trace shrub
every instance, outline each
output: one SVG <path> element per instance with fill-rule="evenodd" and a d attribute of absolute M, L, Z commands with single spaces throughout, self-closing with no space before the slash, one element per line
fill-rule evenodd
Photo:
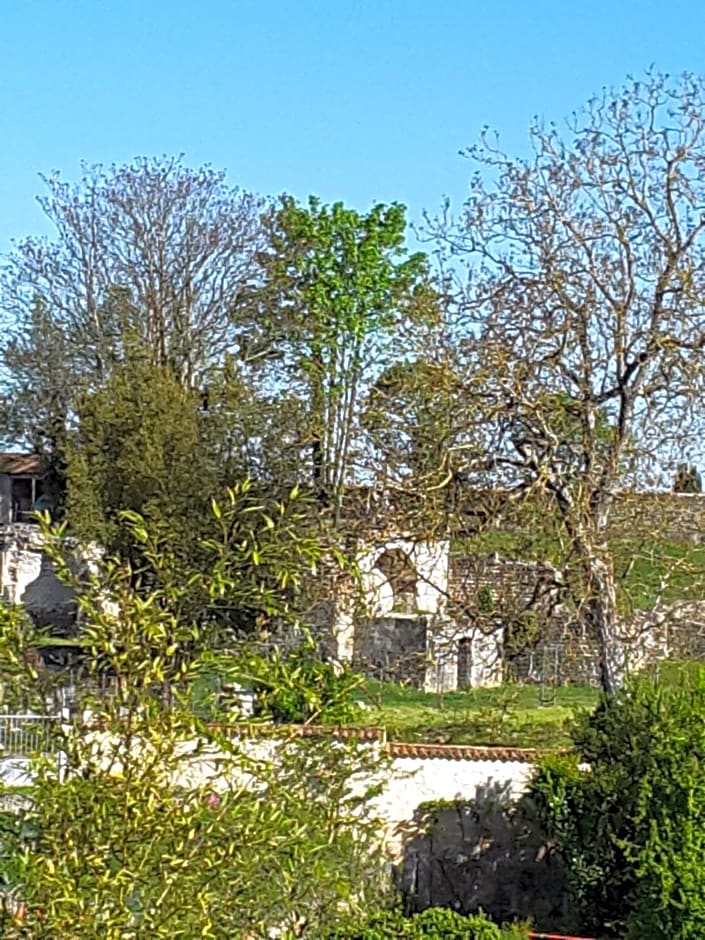
<path fill-rule="evenodd" d="M 345 665 L 337 666 L 321 659 L 317 646 L 310 638 L 288 653 L 277 650 L 268 655 L 252 654 L 246 662 L 256 697 L 256 714 L 269 718 L 276 722 L 293 723 L 312 721 L 341 724 L 354 720 L 360 710 L 352 695 L 362 682 L 362 678 Z"/>
<path fill-rule="evenodd" d="M 333 663 L 322 658 L 317 645 L 311 637 L 307 636 L 293 649 L 284 650 L 275 646 L 263 652 L 247 640 L 227 652 L 207 651 L 199 658 L 199 676 L 193 686 L 194 704 L 198 714 L 218 718 L 217 691 L 223 684 L 250 691 L 254 697 L 254 717 L 281 723 L 297 723 L 314 722 L 343 724 L 351 722 L 359 716 L 360 709 L 354 694 L 361 686 L 364 678 L 344 664 Z"/>
<path fill-rule="evenodd" d="M 605 698 L 592 715 L 581 720 L 574 734 L 576 754 L 544 762 L 534 783 L 534 793 L 548 831 L 566 863 L 571 904 L 582 930 L 599 932 L 607 929 L 613 936 L 630 939 L 667 937 L 671 940 L 694 940 L 705 936 L 705 792 L 705 667 L 683 673 L 682 679 L 666 684 L 644 676 L 632 681 L 615 696 Z M 590 764 L 589 772 L 579 769 L 582 762 Z"/>
<path fill-rule="evenodd" d="M 499 927 L 482 914 L 465 916 L 448 909 L 433 907 L 409 917 L 405 917 L 398 909 L 374 912 L 363 924 L 341 931 L 337 931 L 329 936 L 329 940 L 396 940 L 396 938 L 407 938 L 411 940 L 427 940 L 524 940 L 528 934 L 520 927 Z"/>
<path fill-rule="evenodd" d="M 0 885 L 13 889 L 12 905 L 0 914 L 0 934 L 9 940 L 125 940 L 136 937 L 157 940 L 298 936 L 304 924 L 308 935 L 318 937 L 345 919 L 356 920 L 388 899 L 389 884 L 379 846 L 380 827 L 371 802 L 383 780 L 384 762 L 375 748 L 352 741 L 305 740 L 292 735 L 255 747 L 198 718 L 188 690 L 199 675 L 200 651 L 206 640 L 197 623 L 177 614 L 171 602 L 180 589 L 158 551 L 147 556 L 157 576 L 139 583 L 143 574 L 117 562 L 104 563 L 80 595 L 86 665 L 92 676 L 107 672 L 117 680 L 113 696 L 91 700 L 92 723 L 54 724 L 54 748 L 32 763 L 32 778 L 16 815 L 0 815 Z M 11 608 L 0 604 L 0 674 L 5 682 L 41 701 L 47 671 L 34 668 L 32 654 L 42 637 Z M 145 524 L 135 518 L 131 534 L 140 541 Z M 61 572 L 60 549 L 48 542 Z"/>

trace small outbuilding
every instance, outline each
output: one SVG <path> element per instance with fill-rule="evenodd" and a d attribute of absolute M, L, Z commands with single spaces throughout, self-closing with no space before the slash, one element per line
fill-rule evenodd
<path fill-rule="evenodd" d="M 0 525 L 33 522 L 33 512 L 37 509 L 42 493 L 42 478 L 43 472 L 40 458 L 37 454 L 14 453 L 0 453 Z"/>

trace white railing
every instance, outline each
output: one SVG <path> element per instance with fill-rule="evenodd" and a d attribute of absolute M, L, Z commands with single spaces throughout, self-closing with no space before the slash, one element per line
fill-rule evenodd
<path fill-rule="evenodd" d="M 19 714 L 0 713 L 0 758 L 15 757 L 31 757 L 54 750 L 51 732 L 52 725 L 57 721 L 57 716 L 38 715 L 33 713 Z"/>

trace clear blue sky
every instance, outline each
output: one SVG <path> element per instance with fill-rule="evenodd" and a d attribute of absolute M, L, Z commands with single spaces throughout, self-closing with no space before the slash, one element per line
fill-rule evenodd
<path fill-rule="evenodd" d="M 462 199 L 470 168 L 457 151 L 473 142 L 484 123 L 497 127 L 510 151 L 521 152 L 532 114 L 559 120 L 603 86 L 621 83 L 627 73 L 641 74 L 653 62 L 660 70 L 705 72 L 705 4 L 696 0 L 594 0 L 578 3 L 567 0 L 296 0 L 4 0 L 0 10 L 0 252 L 8 249 L 11 239 L 47 231 L 34 198 L 41 189 L 38 173 L 59 169 L 68 180 L 78 176 L 80 162 L 124 162 L 136 155 L 184 154 L 188 163 L 226 168 L 231 183 L 263 193 L 319 194 L 325 201 L 340 199 L 363 210 L 375 201 L 404 201 L 413 219 L 448 195 L 457 205 Z"/>

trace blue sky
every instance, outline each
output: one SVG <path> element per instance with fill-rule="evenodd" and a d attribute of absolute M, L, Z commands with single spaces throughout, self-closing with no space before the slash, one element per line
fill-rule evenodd
<path fill-rule="evenodd" d="M 560 120 L 604 85 L 620 84 L 628 73 L 641 74 L 652 62 L 660 70 L 705 72 L 705 5 L 695 0 L 589 2 L 436 0 L 296 0 L 6 0 L 0 8 L 0 251 L 8 250 L 11 240 L 48 231 L 34 197 L 42 190 L 38 174 L 59 169 L 67 180 L 78 176 L 80 161 L 121 163 L 137 155 L 184 154 L 187 162 L 226 168 L 230 182 L 261 193 L 289 192 L 303 198 L 312 193 L 364 209 L 376 201 L 403 201 L 415 220 L 424 208 L 435 209 L 446 193 L 457 206 L 462 200 L 471 167 L 457 152 L 474 141 L 484 123 L 498 128 L 509 151 L 522 152 L 532 114 Z"/>

